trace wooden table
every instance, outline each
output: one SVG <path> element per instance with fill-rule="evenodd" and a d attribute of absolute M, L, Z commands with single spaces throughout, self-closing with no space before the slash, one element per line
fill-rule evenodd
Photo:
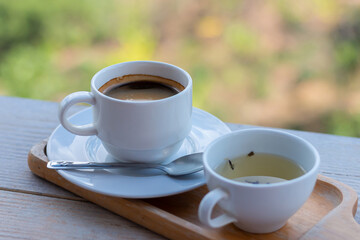
<path fill-rule="evenodd" d="M 112 239 L 116 238 L 127 239 L 161 239 L 164 238 L 140 226 L 80 198 L 32 174 L 27 165 L 27 155 L 31 147 L 49 136 L 52 131 L 59 123 L 57 119 L 58 103 L 10 97 L 0 97 L 0 239 L 20 238 L 25 239 Z M 321 156 L 321 174 L 333 178 L 350 186 L 360 193 L 360 139 L 356 138 L 298 131 L 286 130 L 310 141 L 318 150 Z M 253 127 L 236 124 L 228 124 L 232 130 Z M 355 220 L 360 223 L 359 204 Z M 85 107 L 79 106 L 74 112 Z"/>

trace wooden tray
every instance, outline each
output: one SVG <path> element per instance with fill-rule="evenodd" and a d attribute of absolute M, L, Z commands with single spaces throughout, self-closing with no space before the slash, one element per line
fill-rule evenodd
<path fill-rule="evenodd" d="M 283 228 L 271 234 L 252 234 L 244 232 L 231 225 L 218 229 L 208 229 L 200 223 L 197 216 L 198 206 L 202 198 L 207 192 L 207 187 L 201 187 L 189 192 L 167 197 L 150 199 L 127 199 L 107 196 L 89 191 L 71 183 L 60 176 L 55 170 L 51 170 L 46 167 L 48 161 L 45 148 L 47 141 L 43 141 L 32 148 L 28 156 L 28 165 L 33 173 L 77 195 L 149 229 L 170 239 L 192 240 L 197 239 L 360 239 L 360 226 L 353 218 L 357 209 L 357 193 L 347 185 L 324 176 L 319 176 L 313 193 L 303 207 L 293 216 L 289 220 Z"/>

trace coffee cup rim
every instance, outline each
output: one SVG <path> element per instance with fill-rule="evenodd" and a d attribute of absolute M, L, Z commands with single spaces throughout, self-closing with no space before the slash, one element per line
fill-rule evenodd
<path fill-rule="evenodd" d="M 293 134 L 283 131 L 264 128 L 254 128 L 250 129 L 237 130 L 232 132 L 224 135 L 216 139 L 207 146 L 204 152 L 203 159 L 204 168 L 213 176 L 219 180 L 228 184 L 233 185 L 240 186 L 245 188 L 260 189 L 265 189 L 284 186 L 290 185 L 301 181 L 306 178 L 318 173 L 320 165 L 320 156 L 317 150 L 311 143 L 304 139 Z M 314 164 L 311 169 L 299 177 L 286 181 L 268 184 L 252 184 L 244 183 L 232 180 L 222 176 L 215 171 L 209 164 L 207 160 L 208 159 L 209 149 L 213 148 L 216 144 L 225 139 L 230 138 L 245 132 L 264 132 L 285 135 L 289 137 L 294 138 L 298 140 L 304 144 L 311 151 L 314 156 Z"/>
<path fill-rule="evenodd" d="M 159 103 L 169 101 L 169 100 L 178 98 L 185 94 L 192 89 L 192 79 L 189 73 L 183 69 L 177 66 L 168 63 L 157 61 L 137 60 L 139 61 L 128 61 L 114 64 L 106 67 L 102 69 L 95 73 L 91 80 L 91 88 L 94 92 L 102 97 L 112 101 L 125 103 L 130 104 L 144 104 Z M 120 65 L 131 64 L 131 63 L 138 64 L 144 63 L 157 64 L 158 64 L 174 68 L 180 72 L 184 74 L 188 81 L 188 83 L 184 88 L 183 90 L 176 94 L 165 98 L 154 100 L 139 100 L 135 101 L 118 99 L 110 97 L 99 91 L 97 87 L 95 86 L 95 82 L 99 75 L 104 73 L 106 71 L 110 70 L 110 69 L 119 67 Z M 136 73 L 139 74 L 147 74 L 145 73 Z M 110 81 L 111 79 L 107 80 Z"/>

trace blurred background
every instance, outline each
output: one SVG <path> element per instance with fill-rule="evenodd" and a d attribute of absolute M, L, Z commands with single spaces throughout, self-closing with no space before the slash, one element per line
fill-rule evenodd
<path fill-rule="evenodd" d="M 298 1 L 276 0 L 269 1 L 257 0 L 176 0 L 122 1 L 66 0 L 46 2 L 37 0 L 17 1 L 0 0 L 0 95 L 57 101 L 74 91 L 88 91 L 91 77 L 102 68 L 120 62 L 134 60 L 153 60 L 166 62 L 177 65 L 189 72 L 194 79 L 194 106 L 205 110 L 228 122 L 303 130 L 360 137 L 360 4 L 355 1 L 339 0 L 314 0 Z"/>

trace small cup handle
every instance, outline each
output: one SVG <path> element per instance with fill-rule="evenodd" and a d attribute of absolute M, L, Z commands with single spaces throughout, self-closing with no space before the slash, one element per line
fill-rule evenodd
<path fill-rule="evenodd" d="M 202 223 L 210 227 L 214 228 L 218 228 L 224 226 L 228 224 L 236 221 L 236 219 L 224 213 L 217 217 L 212 219 L 211 215 L 215 206 L 220 200 L 228 198 L 228 194 L 223 190 L 219 188 L 216 188 L 205 195 L 200 204 L 198 212 L 199 218 Z"/>
<path fill-rule="evenodd" d="M 94 124 L 94 123 L 79 126 L 74 124 L 70 123 L 66 117 L 66 114 L 69 108 L 75 104 L 80 103 L 87 103 L 93 105 L 95 105 L 96 102 L 94 97 L 92 93 L 90 92 L 80 91 L 82 92 L 75 92 L 65 97 L 60 104 L 58 116 L 59 116 L 60 123 L 64 126 L 63 127 L 72 133 L 83 136 L 95 135 L 97 134 L 97 130 Z"/>

